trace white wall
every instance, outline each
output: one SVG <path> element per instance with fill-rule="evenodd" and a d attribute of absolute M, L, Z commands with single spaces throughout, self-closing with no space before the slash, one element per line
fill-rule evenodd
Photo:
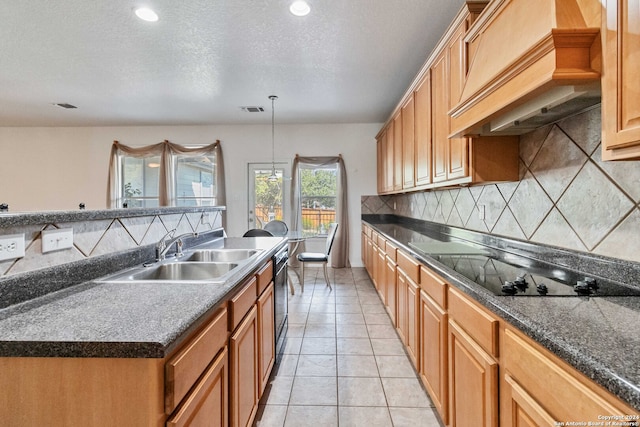
<path fill-rule="evenodd" d="M 81 201 L 90 209 L 104 209 L 106 205 L 106 189 L 109 155 L 113 139 L 132 146 L 149 145 L 166 139 L 179 144 L 207 144 L 219 139 L 222 143 L 227 184 L 227 231 L 230 236 L 242 234 L 247 228 L 248 195 L 247 190 L 247 163 L 271 162 L 271 125 L 224 125 L 218 126 L 91 127 L 63 128 L 0 128 L 0 203 L 9 203 L 11 212 L 45 210 L 75 210 Z M 360 196 L 376 193 L 376 160 L 375 137 L 382 124 L 326 124 L 322 125 L 276 125 L 276 161 L 291 161 L 296 153 L 305 156 L 342 155 L 347 169 L 349 200 L 350 242 L 350 259 L 353 266 L 361 266 L 360 251 Z"/>

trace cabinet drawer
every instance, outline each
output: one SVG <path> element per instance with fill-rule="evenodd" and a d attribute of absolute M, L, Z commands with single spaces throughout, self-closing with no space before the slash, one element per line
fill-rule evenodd
<path fill-rule="evenodd" d="M 416 283 L 419 283 L 419 279 L 420 265 L 418 261 L 413 258 L 409 255 L 399 250 L 397 252 L 397 262 L 398 266 L 410 279 Z"/>
<path fill-rule="evenodd" d="M 386 243 L 385 250 L 386 254 L 391 260 L 395 262 L 397 258 L 397 247 L 391 243 L 387 241 Z"/>
<path fill-rule="evenodd" d="M 230 319 L 229 330 L 234 331 L 240 322 L 256 301 L 257 297 L 257 281 L 256 277 L 252 277 L 230 301 L 229 305 L 230 315 Z"/>
<path fill-rule="evenodd" d="M 263 268 L 258 271 L 257 275 L 257 295 L 261 295 L 268 286 L 273 279 L 273 262 L 269 261 Z"/>
<path fill-rule="evenodd" d="M 485 351 L 494 356 L 498 357 L 498 338 L 499 320 L 487 313 L 474 302 L 457 290 L 449 286 L 448 293 L 448 309 L 450 318 L 454 319 Z"/>
<path fill-rule="evenodd" d="M 447 309 L 447 284 L 444 280 L 427 268 L 421 265 L 420 270 L 420 287 L 429 296 L 442 308 Z"/>
<path fill-rule="evenodd" d="M 225 426 L 228 422 L 228 376 L 227 349 L 226 346 L 223 350 L 210 366 L 179 409 L 166 423 L 166 427 L 178 427 L 202 425 L 208 425 Z"/>
<path fill-rule="evenodd" d="M 599 416 L 618 414 L 638 414 L 634 410 L 628 407 L 617 399 L 599 388 L 588 379 L 568 366 L 555 362 L 552 355 L 546 356 L 547 351 L 511 330 L 505 328 L 504 337 L 504 355 L 502 359 L 502 365 L 505 371 L 505 380 L 509 386 L 509 392 L 517 398 L 520 389 L 526 390 L 527 395 L 550 416 L 557 420 L 599 421 Z"/>
<path fill-rule="evenodd" d="M 227 328 L 228 322 L 227 309 L 222 309 L 217 313 L 212 321 L 207 325 L 175 355 L 165 364 L 165 410 L 168 415 L 175 409 L 221 348 L 225 347 L 228 336 Z"/>

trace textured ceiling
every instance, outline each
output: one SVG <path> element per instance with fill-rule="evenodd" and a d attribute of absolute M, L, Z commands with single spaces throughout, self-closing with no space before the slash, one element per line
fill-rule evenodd
<path fill-rule="evenodd" d="M 85 1 L 0 0 L 0 126 L 186 125 L 205 124 L 270 123 L 270 94 L 277 94 L 276 117 L 278 123 L 354 123 L 381 122 L 385 120 L 461 6 L 463 0 L 308 0 L 313 12 L 299 19 L 288 12 L 289 0 L 150 0 L 146 2 L 161 16 L 157 23 L 140 22 L 132 12 L 135 1 L 113 0 Z M 239 106 L 265 106 L 265 113 L 244 113 Z M 79 108 L 71 110 L 55 107 L 53 103 L 71 103 Z"/>

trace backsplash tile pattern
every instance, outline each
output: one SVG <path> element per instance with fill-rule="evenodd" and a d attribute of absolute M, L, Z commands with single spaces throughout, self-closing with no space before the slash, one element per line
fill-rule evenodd
<path fill-rule="evenodd" d="M 0 261 L 0 277 L 21 273 L 81 260 L 92 257 L 121 251 L 155 243 L 170 230 L 176 228 L 176 234 L 208 231 L 222 227 L 222 212 L 212 212 L 141 216 L 79 222 L 73 222 L 5 228 L 0 230 L 2 235 L 25 233 L 25 256 L 16 260 Z M 56 228 L 74 228 L 74 246 L 68 249 L 42 254 L 41 230 Z"/>
<path fill-rule="evenodd" d="M 551 125 L 546 126 L 520 137 L 520 181 L 516 182 L 379 197 L 367 196 L 362 198 L 362 213 L 394 213 L 398 215 L 432 221 L 458 227 L 571 249 L 640 262 L 640 161 L 603 162 L 601 158 L 601 111 L 598 107 Z M 484 208 L 484 219 L 479 218 Z"/>

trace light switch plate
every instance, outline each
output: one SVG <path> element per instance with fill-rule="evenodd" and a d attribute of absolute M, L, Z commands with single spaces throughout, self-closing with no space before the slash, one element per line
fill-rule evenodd
<path fill-rule="evenodd" d="M 15 234 L 11 235 L 0 236 L 0 261 L 5 260 L 15 259 L 19 258 L 24 257 L 25 253 L 25 240 L 24 233 L 19 234 Z"/>
<path fill-rule="evenodd" d="M 65 249 L 73 247 L 73 228 L 67 228 L 65 229 L 43 230 L 42 233 L 42 253 Z"/>

